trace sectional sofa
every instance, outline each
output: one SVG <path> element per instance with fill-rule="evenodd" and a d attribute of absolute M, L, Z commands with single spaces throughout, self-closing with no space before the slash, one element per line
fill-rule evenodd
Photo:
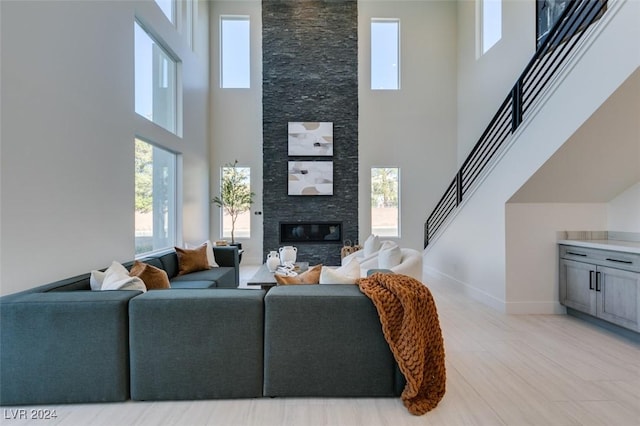
<path fill-rule="evenodd" d="M 0 298 L 0 405 L 80 403 L 134 400 L 162 400 L 304 396 L 399 396 L 403 388 L 404 379 L 383 336 L 377 311 L 370 300 L 353 285 L 282 286 L 269 291 L 231 288 L 226 274 L 232 273 L 237 287 L 237 249 L 231 247 L 215 253 L 217 263 L 228 271 L 218 270 L 219 277 L 196 272 L 190 277 L 173 275 L 177 261 L 175 251 L 144 260 L 166 270 L 171 279 L 172 289 L 142 292 L 129 290 L 89 291 L 89 273 Z M 233 259 L 234 266 L 228 266 L 224 259 Z"/>

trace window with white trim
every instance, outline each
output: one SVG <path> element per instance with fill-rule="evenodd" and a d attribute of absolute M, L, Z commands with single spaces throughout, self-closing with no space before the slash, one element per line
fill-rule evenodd
<path fill-rule="evenodd" d="M 135 251 L 136 255 L 176 246 L 177 221 L 176 216 L 176 209 L 177 199 L 176 195 L 177 183 L 176 172 L 178 155 L 135 137 Z"/>
<path fill-rule="evenodd" d="M 502 38 L 502 0 L 478 0 L 478 25 L 479 29 L 478 34 L 479 43 L 478 56 L 485 54 L 490 49 Z"/>
<path fill-rule="evenodd" d="M 400 237 L 399 183 L 400 169 L 393 167 L 372 167 L 371 172 L 371 233 L 381 236 L 390 237 Z"/>
<path fill-rule="evenodd" d="M 162 11 L 171 23 L 175 25 L 176 19 L 176 0 L 154 0 L 158 5 Z"/>
<path fill-rule="evenodd" d="M 400 23 L 399 19 L 379 19 L 375 18 L 371 20 L 371 90 L 398 90 L 400 86 Z"/>
<path fill-rule="evenodd" d="M 220 88 L 250 88 L 250 18 L 247 16 L 220 16 Z"/>
<path fill-rule="evenodd" d="M 222 238 L 229 238 L 235 241 L 238 238 L 250 238 L 251 234 L 251 223 L 250 204 L 246 201 L 251 198 L 251 194 L 250 179 L 251 171 L 250 167 L 228 166 L 221 167 L 221 187 L 220 191 L 223 201 L 229 202 L 222 207 Z"/>
<path fill-rule="evenodd" d="M 135 22 L 134 34 L 135 38 L 135 112 L 173 133 L 177 133 L 177 62 L 139 23 Z"/>

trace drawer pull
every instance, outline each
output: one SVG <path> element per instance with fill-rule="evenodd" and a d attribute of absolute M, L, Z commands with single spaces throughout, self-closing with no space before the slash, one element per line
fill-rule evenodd
<path fill-rule="evenodd" d="M 607 261 L 617 262 L 618 263 L 629 264 L 633 264 L 633 262 L 632 261 L 622 260 L 610 258 L 606 258 Z"/>
<path fill-rule="evenodd" d="M 587 254 L 579 253 L 578 253 L 567 251 L 568 256 L 569 255 L 573 255 L 578 256 L 587 257 Z"/>

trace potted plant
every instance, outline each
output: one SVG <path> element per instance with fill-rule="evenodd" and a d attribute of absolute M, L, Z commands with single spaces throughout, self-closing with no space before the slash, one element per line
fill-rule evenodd
<path fill-rule="evenodd" d="M 247 173 L 241 168 L 237 166 L 238 162 L 236 159 L 234 162 L 225 164 L 223 170 L 220 194 L 213 198 L 212 202 L 223 209 L 223 211 L 231 218 L 231 245 L 237 245 L 240 250 L 241 244 L 235 242 L 235 227 L 237 219 L 240 214 L 249 210 L 253 201 L 254 192 L 251 193 Z"/>

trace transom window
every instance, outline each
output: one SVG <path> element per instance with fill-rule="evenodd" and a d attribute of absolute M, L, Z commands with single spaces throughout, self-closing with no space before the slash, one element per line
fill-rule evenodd
<path fill-rule="evenodd" d="M 479 30 L 478 38 L 479 38 L 479 56 L 486 53 L 490 49 L 502 38 L 502 0 L 478 0 Z"/>
<path fill-rule="evenodd" d="M 250 88 L 250 20 L 248 16 L 220 16 L 220 88 Z"/>
<path fill-rule="evenodd" d="M 398 90 L 400 86 L 399 75 L 400 62 L 399 35 L 400 21 L 397 19 L 372 19 L 371 24 L 371 90 Z"/>
<path fill-rule="evenodd" d="M 175 0 L 155 0 L 155 1 L 171 23 L 175 24 L 176 19 L 175 7 L 176 9 L 176 4 Z"/>
<path fill-rule="evenodd" d="M 173 133 L 177 133 L 177 61 L 158 43 L 147 33 L 139 23 L 135 21 L 135 112 Z"/>

